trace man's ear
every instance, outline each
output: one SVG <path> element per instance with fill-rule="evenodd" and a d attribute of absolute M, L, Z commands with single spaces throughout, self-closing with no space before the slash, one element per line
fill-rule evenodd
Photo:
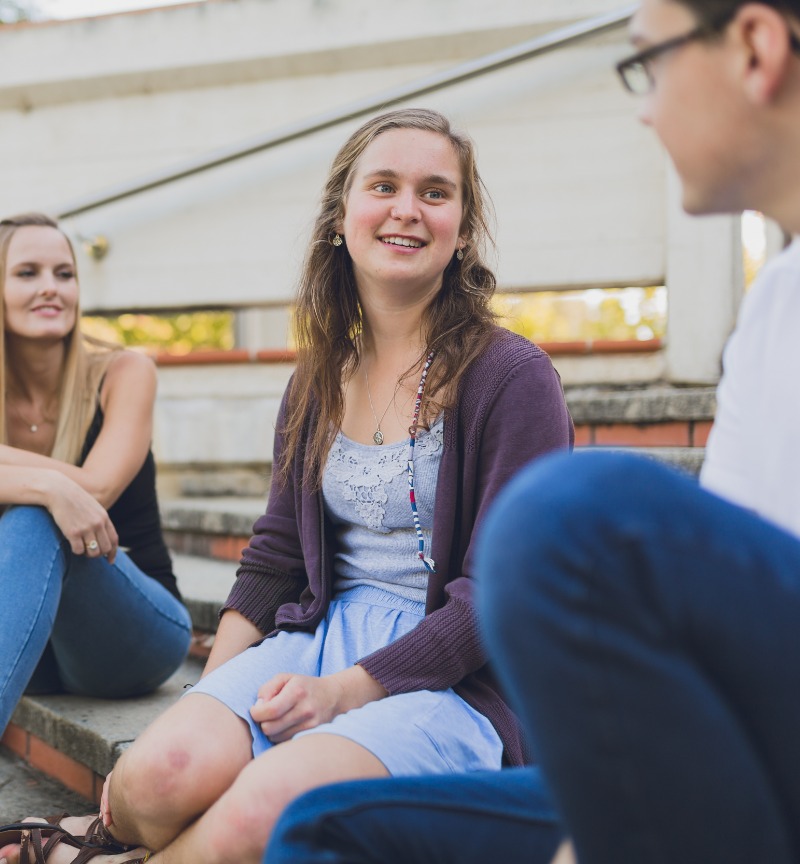
<path fill-rule="evenodd" d="M 749 3 L 741 6 L 730 26 L 732 34 L 742 49 L 743 64 L 740 68 L 746 95 L 755 104 L 766 104 L 772 101 L 785 80 L 793 59 L 788 22 L 782 14 L 772 7 L 759 3 Z"/>

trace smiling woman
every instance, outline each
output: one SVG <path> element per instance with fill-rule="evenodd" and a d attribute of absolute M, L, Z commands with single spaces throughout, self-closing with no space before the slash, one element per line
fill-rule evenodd
<path fill-rule="evenodd" d="M 145 358 L 86 337 L 79 331 L 79 292 L 74 254 L 69 240 L 46 215 L 28 214 L 0 221 L 0 509 L 0 576 L 5 598 L 0 610 L 0 733 L 26 687 L 42 692 L 65 691 L 107 697 L 131 696 L 152 690 L 178 667 L 188 647 L 191 621 L 180 599 L 161 534 L 155 491 L 155 468 L 149 448 L 155 381 L 153 365 Z"/>
<path fill-rule="evenodd" d="M 524 761 L 524 749 L 517 724 L 494 682 L 478 637 L 472 598 L 473 540 L 487 507 L 515 470 L 539 455 L 572 446 L 573 431 L 557 375 L 545 353 L 528 341 L 496 326 L 489 306 L 496 280 L 483 261 L 486 204 L 471 142 L 434 111 L 407 108 L 370 119 L 351 135 L 333 161 L 302 269 L 297 307 L 298 366 L 278 412 L 273 478 L 267 510 L 258 520 L 224 610 L 203 679 L 149 728 L 121 758 L 107 784 L 103 820 L 118 841 L 167 851 L 171 861 L 204 861 L 210 849 L 220 850 L 219 861 L 253 864 L 260 860 L 273 823 L 287 802 L 301 792 L 334 780 L 494 769 Z M 86 833 L 92 820 L 64 820 L 65 830 Z"/>

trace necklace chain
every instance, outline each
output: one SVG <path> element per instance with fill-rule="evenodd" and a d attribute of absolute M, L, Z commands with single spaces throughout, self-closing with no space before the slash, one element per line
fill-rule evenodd
<path fill-rule="evenodd" d="M 51 425 L 55 423 L 55 420 L 50 418 L 43 412 L 41 420 L 37 422 L 31 422 L 22 412 L 16 402 L 12 401 L 11 406 L 18 417 L 28 428 L 31 433 L 36 433 L 44 425 Z"/>
<path fill-rule="evenodd" d="M 428 573 L 436 573 L 435 561 L 429 556 L 425 554 L 424 536 L 420 522 L 416 498 L 416 493 L 414 477 L 414 452 L 418 431 L 421 408 L 427 375 L 434 358 L 435 351 L 431 350 L 428 354 L 422 369 L 420 380 L 415 396 L 412 420 L 409 430 L 409 447 L 407 459 L 407 476 L 409 492 L 409 498 L 413 523 L 418 545 L 416 556 L 423 564 Z M 367 371 L 364 366 L 364 372 L 367 388 L 367 393 L 370 406 L 376 425 L 376 430 L 373 436 L 374 441 L 378 446 L 384 443 L 384 437 L 380 429 L 380 424 L 391 406 L 395 401 L 400 385 L 399 379 L 392 398 L 379 420 L 374 409 L 370 391 Z"/>
<path fill-rule="evenodd" d="M 417 557 L 422 561 L 425 569 L 432 573 L 436 572 L 434 560 L 429 556 L 425 556 L 424 539 L 419 517 L 416 499 L 416 493 L 414 481 L 414 452 L 417 435 L 420 414 L 426 379 L 435 354 L 435 350 L 430 350 L 423 368 L 415 399 L 412 423 L 409 429 L 409 450 L 407 462 L 407 468 L 410 504 L 413 522 L 418 541 Z"/>
<path fill-rule="evenodd" d="M 375 423 L 376 429 L 373 435 L 373 440 L 376 445 L 382 445 L 385 439 L 380 426 L 390 407 L 395 402 L 400 385 L 400 380 L 398 379 L 392 398 L 384 410 L 379 419 L 375 411 L 370 390 L 368 373 L 365 365 L 364 368 L 364 374 L 366 383 L 368 399 L 370 407 Z"/>

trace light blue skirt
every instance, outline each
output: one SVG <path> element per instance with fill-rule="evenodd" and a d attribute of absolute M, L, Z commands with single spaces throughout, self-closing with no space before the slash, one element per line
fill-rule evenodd
<path fill-rule="evenodd" d="M 289 672 L 318 677 L 348 668 L 360 659 L 398 639 L 417 625 L 424 613 L 424 605 L 371 586 L 357 586 L 337 595 L 314 633 L 285 630 L 238 655 L 200 681 L 188 692 L 209 694 L 223 703 L 250 726 L 254 758 L 273 746 L 249 714 L 259 688 L 275 674 Z M 294 736 L 324 733 L 343 736 L 365 747 L 381 761 L 392 776 L 456 773 L 501 768 L 502 744 L 491 723 L 451 689 L 443 691 L 420 691 L 390 696 L 337 716 L 334 720 Z"/>

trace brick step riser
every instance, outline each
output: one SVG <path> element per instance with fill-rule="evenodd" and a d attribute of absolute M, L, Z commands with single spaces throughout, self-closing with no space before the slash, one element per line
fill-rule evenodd
<path fill-rule="evenodd" d="M 712 424 L 712 420 L 686 420 L 678 421 L 643 423 L 593 423 L 575 424 L 575 447 L 589 447 L 593 446 L 634 448 L 641 447 L 705 447 Z"/>

